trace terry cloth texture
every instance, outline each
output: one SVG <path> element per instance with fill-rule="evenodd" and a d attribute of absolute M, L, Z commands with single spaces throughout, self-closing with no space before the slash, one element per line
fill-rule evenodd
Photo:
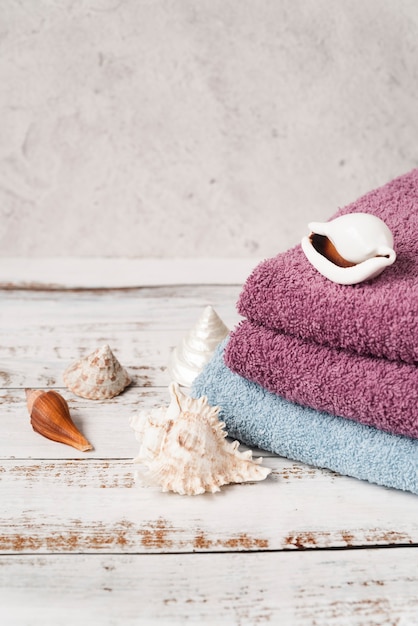
<path fill-rule="evenodd" d="M 232 334 L 225 352 L 225 363 L 232 371 L 293 402 L 366 424 L 389 432 L 418 438 L 418 367 L 404 362 L 366 356 L 309 342 L 243 321 Z"/>
<path fill-rule="evenodd" d="M 310 264 L 299 245 L 294 248 L 258 265 L 246 282 L 238 303 L 239 314 L 260 325 L 322 344 L 409 363 L 418 362 L 418 168 L 373 191 L 336 213 L 333 217 L 354 212 L 363 212 L 375 215 L 384 220 L 393 233 L 397 258 L 394 264 L 373 280 L 352 286 L 338 285 L 325 278 Z"/>
<path fill-rule="evenodd" d="M 206 395 L 210 403 L 221 407 L 220 417 L 225 423 L 229 435 L 251 446 L 267 450 L 288 458 L 388 487 L 409 491 L 418 494 L 418 440 L 389 434 L 365 425 L 294 404 L 231 372 L 224 363 L 223 354 L 224 342 L 218 349 L 213 358 L 194 382 L 192 392 L 193 397 Z"/>

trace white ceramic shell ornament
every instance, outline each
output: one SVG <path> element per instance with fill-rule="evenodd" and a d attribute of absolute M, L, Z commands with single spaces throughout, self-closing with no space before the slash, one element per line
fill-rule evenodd
<path fill-rule="evenodd" d="M 393 236 L 387 225 L 379 218 L 373 215 L 365 213 L 353 213 L 344 215 L 326 223 L 312 222 L 308 225 L 311 234 L 304 237 L 301 243 L 303 251 L 310 262 L 322 275 L 334 282 L 345 285 L 356 284 L 373 278 L 379 275 L 382 271 L 396 260 L 396 254 L 393 248 Z"/>
<path fill-rule="evenodd" d="M 92 353 L 70 365 L 65 371 L 63 375 L 64 382 L 69 389 L 78 396 L 89 399 L 99 400 L 111 398 L 121 393 L 125 387 L 130 384 L 131 379 L 127 372 L 121 365 L 107 344 Z"/>
<path fill-rule="evenodd" d="M 169 387 L 171 402 L 168 408 L 157 409 L 134 416 L 131 420 L 131 424 L 141 445 L 139 454 L 135 461 L 145 466 L 147 470 L 140 476 L 146 484 L 160 486 L 163 492 L 171 491 L 183 495 L 195 495 L 220 491 L 220 487 L 225 484 L 264 480 L 271 470 L 261 465 L 261 459 L 252 459 L 252 451 L 238 452 L 238 441 L 227 442 L 223 423 L 218 418 L 220 408 L 209 406 L 206 396 L 195 400 L 183 394 L 176 383 L 172 383 Z"/>
<path fill-rule="evenodd" d="M 171 379 L 183 386 L 190 387 L 194 380 L 212 356 L 217 346 L 228 334 L 229 330 L 220 318 L 212 306 L 208 305 L 203 311 L 196 324 L 183 339 L 179 345 L 171 352 L 168 370 Z"/>

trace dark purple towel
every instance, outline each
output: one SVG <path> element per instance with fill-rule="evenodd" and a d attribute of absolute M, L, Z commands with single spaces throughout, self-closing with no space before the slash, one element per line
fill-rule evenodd
<path fill-rule="evenodd" d="M 418 438 L 418 367 L 403 362 L 365 356 L 309 342 L 255 325 L 245 320 L 231 335 L 225 353 L 225 363 L 232 371 L 293 402 L 363 423 L 391 433 Z"/>
<path fill-rule="evenodd" d="M 248 279 L 239 300 L 238 309 L 241 315 L 260 325 L 318 343 L 394 360 L 402 360 L 409 363 L 418 362 L 418 168 L 371 192 L 338 212 L 334 217 L 345 213 L 362 212 L 374 214 L 385 221 L 394 235 L 394 246 L 398 259 L 378 277 L 365 283 L 349 286 L 335 284 L 318 273 L 309 263 L 299 245 L 292 249 L 260 264 Z"/>

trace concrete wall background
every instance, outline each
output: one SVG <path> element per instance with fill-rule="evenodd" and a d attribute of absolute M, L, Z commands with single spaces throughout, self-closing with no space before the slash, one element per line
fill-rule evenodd
<path fill-rule="evenodd" d="M 418 2 L 412 0 L 209 0 L 0 0 L 0 256 L 203 256 L 269 257 L 299 241 L 310 219 L 327 219 L 335 210 L 365 192 L 418 165 Z"/>

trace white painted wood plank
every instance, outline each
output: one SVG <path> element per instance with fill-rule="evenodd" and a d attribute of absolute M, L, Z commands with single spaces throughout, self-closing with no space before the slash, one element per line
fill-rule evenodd
<path fill-rule="evenodd" d="M 101 294 L 81 292 L 0 292 L 0 384 L 7 388 L 57 386 L 62 385 L 62 374 L 70 363 L 106 343 L 110 345 L 121 362 L 128 370 L 134 379 L 133 384 L 141 387 L 150 385 L 165 386 L 170 382 L 165 371 L 171 350 L 196 322 L 204 307 L 209 303 L 213 305 L 229 327 L 233 327 L 240 319 L 234 308 L 240 288 L 223 287 L 178 288 L 164 288 L 123 292 L 113 291 Z"/>
<path fill-rule="evenodd" d="M 76 458 L 131 459 L 137 454 L 139 446 L 129 425 L 130 418 L 139 411 L 169 405 L 169 394 L 167 388 L 155 389 L 129 388 L 117 397 L 102 401 L 93 401 L 77 397 L 61 387 L 57 389 L 68 402 L 73 421 L 94 447 L 91 451 L 81 452 L 69 446 L 54 442 L 34 432 L 31 426 L 24 390 L 0 390 L 0 403 L 2 434 L 0 441 L 0 459 L 72 459 Z M 257 455 L 275 456 L 271 453 L 258 450 Z M 248 449 L 245 445 L 240 449 Z"/>
<path fill-rule="evenodd" d="M 37 333 L 35 328 L 31 333 L 19 333 L 20 344 L 14 342 L 16 335 L 0 333 L 0 364 L 0 384 L 3 389 L 48 388 L 64 386 L 63 373 L 72 362 L 92 352 L 105 344 L 109 344 L 115 355 L 128 372 L 132 380 L 131 387 L 143 388 L 167 386 L 170 380 L 167 370 L 171 351 L 181 340 L 186 331 L 149 331 L 125 332 L 105 329 L 102 325 L 98 325 L 90 332 L 76 331 L 72 334 L 58 330 L 50 332 L 42 330 Z"/>
<path fill-rule="evenodd" d="M 119 288 L 164 285 L 217 284 L 242 284 L 255 266 L 259 263 L 259 259 L 224 259 L 220 258 L 166 259 L 97 258 L 25 258 L 11 257 L 2 259 L 0 265 L 0 287 L 11 288 L 78 288 Z"/>
<path fill-rule="evenodd" d="M 162 555 L 158 557 L 151 555 L 28 556 L 0 557 L 0 622 L 8 626 L 69 626 L 75 624 L 100 626 L 164 624 L 168 626 L 191 624 L 250 626 L 267 623 L 291 626 L 389 626 L 412 626 L 418 623 L 418 579 L 416 566 L 418 549 L 396 548 L 346 551 L 313 551 L 294 553 L 274 553 Z"/>
<path fill-rule="evenodd" d="M 84 453 L 64 444 L 49 440 L 34 431 L 31 426 L 24 390 L 0 391 L 0 405 L 2 430 L 3 435 L 0 439 L 0 458 L 72 459 L 77 458 L 133 458 L 137 453 L 139 444 L 135 441 L 133 432 L 129 425 L 130 417 L 138 411 L 140 407 L 155 407 L 163 401 L 167 402 L 167 391 L 146 391 L 130 388 L 119 397 L 103 401 L 94 401 L 78 398 L 65 389 L 57 389 L 68 402 L 72 418 L 77 427 L 94 446 L 94 450 Z"/>
<path fill-rule="evenodd" d="M 0 458 L 35 458 L 39 459 L 108 458 L 131 458 L 136 455 L 139 444 L 135 440 L 133 431 L 129 425 L 130 418 L 140 410 L 150 409 L 169 404 L 168 389 L 147 389 L 129 388 L 119 396 L 108 400 L 94 401 L 76 397 L 67 390 L 59 387 L 58 391 L 67 399 L 73 421 L 95 448 L 90 452 L 81 452 L 69 446 L 51 441 L 34 432 L 30 424 L 30 418 L 27 408 L 24 390 L 0 391 L 1 420 L 3 436 L 0 440 Z"/>
<path fill-rule="evenodd" d="M 0 474 L 2 509 L 0 521 L 0 552 L 93 553 L 107 552 L 127 553 L 213 551 L 292 550 L 304 548 L 386 545 L 418 543 L 418 499 L 414 495 L 382 488 L 275 457 L 264 459 L 264 463 L 275 471 L 264 482 L 225 486 L 220 493 L 191 497 L 162 493 L 158 489 L 144 487 L 135 481 L 135 467 L 130 460 L 3 461 Z"/>
<path fill-rule="evenodd" d="M 58 330 L 72 334 L 76 328 L 88 333 L 97 324 L 106 324 L 117 330 L 135 332 L 139 330 L 166 330 L 174 329 L 189 330 L 206 305 L 211 304 L 217 311 L 227 324 L 236 320 L 235 304 L 241 290 L 241 286 L 218 285 L 214 286 L 157 287 L 144 289 L 91 291 L 0 291 L 0 324 L 3 329 L 26 331 L 35 328 L 50 332 Z"/>
<path fill-rule="evenodd" d="M 93 445 L 93 450 L 84 453 L 71 447 L 42 437 L 32 429 L 26 403 L 25 393 L 23 389 L 0 390 L 0 402 L 2 433 L 0 440 L 0 459 L 75 459 L 97 458 L 102 459 L 131 459 L 137 454 L 139 446 L 129 425 L 131 417 L 141 410 L 149 410 L 168 405 L 169 401 L 168 389 L 146 389 L 130 387 L 119 396 L 110 400 L 96 401 L 79 398 L 66 389 L 55 388 L 67 400 L 72 418 L 77 427 Z M 270 452 L 256 450 L 257 456 L 275 456 Z M 241 450 L 248 450 L 248 446 L 242 445 Z"/>

